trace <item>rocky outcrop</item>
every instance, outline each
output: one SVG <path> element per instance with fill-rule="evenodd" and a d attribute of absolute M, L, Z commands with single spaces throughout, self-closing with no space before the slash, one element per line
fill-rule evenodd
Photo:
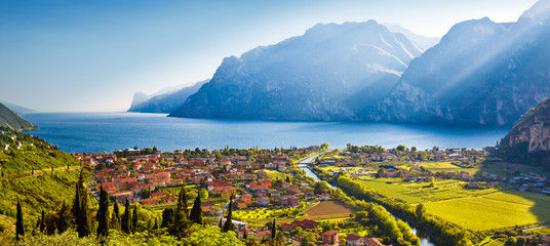
<path fill-rule="evenodd" d="M 550 98 L 542 102 L 536 107 L 528 111 L 514 126 L 507 136 L 502 139 L 498 147 L 501 155 L 508 160 L 533 164 L 543 165 L 550 168 Z"/>

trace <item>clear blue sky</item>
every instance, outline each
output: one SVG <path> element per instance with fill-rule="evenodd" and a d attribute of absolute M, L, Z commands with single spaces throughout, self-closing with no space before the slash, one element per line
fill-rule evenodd
<path fill-rule="evenodd" d="M 128 107 L 135 91 L 151 93 L 166 87 L 189 83 L 209 78 L 225 56 L 237 55 L 256 46 L 273 44 L 291 36 L 300 35 L 308 28 L 317 23 L 376 20 L 383 23 L 397 23 L 419 34 L 441 36 L 454 24 L 460 21 L 487 16 L 496 21 L 503 22 L 515 21 L 522 12 L 534 4 L 536 0 L 415 0 L 311 1 L 307 0 L 249 1 L 217 1 L 197 0 L 149 1 L 131 0 L 93 1 L 1 0 L 0 6 L 0 99 L 43 111 L 122 111 Z"/>

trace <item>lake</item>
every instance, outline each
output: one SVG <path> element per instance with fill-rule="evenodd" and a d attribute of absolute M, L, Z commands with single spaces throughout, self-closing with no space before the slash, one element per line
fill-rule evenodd
<path fill-rule="evenodd" d="M 35 131 L 28 131 L 33 135 L 38 136 L 68 152 L 107 152 L 135 146 L 142 147 L 155 146 L 164 151 L 189 148 L 198 148 L 218 149 L 227 146 L 239 148 L 259 147 L 263 148 L 286 147 L 302 147 L 327 143 L 332 147 L 340 148 L 349 143 L 360 145 L 380 145 L 386 147 L 394 147 L 401 143 L 421 149 L 436 147 L 457 147 L 480 148 L 493 145 L 506 134 L 506 129 L 467 128 L 398 124 L 332 122 L 277 122 L 173 118 L 160 114 L 122 113 L 32 113 L 23 116 L 40 128 Z"/>

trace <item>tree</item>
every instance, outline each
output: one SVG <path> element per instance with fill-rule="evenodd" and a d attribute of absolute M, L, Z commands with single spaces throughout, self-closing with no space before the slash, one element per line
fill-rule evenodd
<path fill-rule="evenodd" d="M 424 205 L 422 204 L 418 204 L 416 208 L 416 215 L 418 218 L 422 218 L 424 216 L 426 209 Z"/>
<path fill-rule="evenodd" d="M 132 229 L 134 233 L 137 231 L 138 217 L 138 208 L 137 203 L 134 207 L 132 217 Z"/>
<path fill-rule="evenodd" d="M 20 240 L 20 236 L 24 236 L 24 230 L 23 215 L 22 208 L 20 203 L 18 200 L 16 211 L 17 209 L 16 220 L 16 240 Z"/>
<path fill-rule="evenodd" d="M 131 232 L 130 227 L 130 203 L 128 199 L 126 199 L 125 206 L 125 210 L 123 216 L 122 214 L 121 223 L 121 230 L 126 233 L 128 234 Z"/>
<path fill-rule="evenodd" d="M 101 186 L 100 190 L 100 194 L 99 207 L 98 211 L 96 215 L 96 219 L 98 223 L 97 231 L 97 235 L 107 237 L 108 235 L 108 219 L 109 199 L 108 194 Z"/>
<path fill-rule="evenodd" d="M 209 193 L 207 189 L 200 189 L 199 193 L 201 197 L 201 199 L 208 199 L 209 197 Z"/>
<path fill-rule="evenodd" d="M 183 185 L 182 188 L 179 193 L 178 198 L 177 206 L 176 207 L 174 223 L 172 231 L 173 235 L 175 235 L 180 238 L 184 237 L 188 228 L 189 224 L 189 219 L 187 198 L 186 194 L 185 185 Z"/>
<path fill-rule="evenodd" d="M 58 218 L 56 224 L 56 228 L 57 226 L 58 233 L 62 233 L 66 231 L 69 225 L 67 220 L 68 214 L 69 213 L 67 204 L 64 201 L 63 203 L 60 210 L 57 212 L 57 216 Z"/>
<path fill-rule="evenodd" d="M 166 208 L 163 210 L 162 217 L 161 227 L 166 228 L 172 228 L 173 226 L 173 224 L 174 212 L 172 208 Z"/>
<path fill-rule="evenodd" d="M 276 226 L 276 221 L 274 217 L 271 227 L 271 238 L 274 242 L 276 234 L 277 233 Z"/>
<path fill-rule="evenodd" d="M 190 220 L 195 223 L 198 224 L 202 224 L 202 217 L 201 200 L 201 196 L 200 192 L 198 192 L 196 198 L 195 198 L 193 206 L 190 213 Z"/>
<path fill-rule="evenodd" d="M 73 215 L 75 219 L 76 227 L 79 237 L 84 237 L 90 235 L 90 229 L 88 217 L 88 198 L 87 189 L 85 183 L 84 184 L 83 170 L 81 170 L 78 181 L 76 185 L 75 196 L 73 203 Z"/>
<path fill-rule="evenodd" d="M 222 229 L 223 232 L 226 232 L 234 230 L 234 226 L 232 222 L 232 211 L 234 194 L 231 194 L 229 201 L 228 208 L 227 217 Z"/>
<path fill-rule="evenodd" d="M 41 214 L 39 222 L 39 230 L 42 234 L 45 230 L 46 225 L 45 220 L 45 214 L 44 210 L 41 210 Z"/>
<path fill-rule="evenodd" d="M 111 228 L 116 230 L 120 230 L 120 212 L 117 200 L 115 198 L 113 208 L 113 212 L 111 216 L 110 225 Z"/>

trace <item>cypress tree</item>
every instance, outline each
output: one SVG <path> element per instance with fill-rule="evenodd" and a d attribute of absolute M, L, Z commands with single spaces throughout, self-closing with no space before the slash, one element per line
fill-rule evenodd
<path fill-rule="evenodd" d="M 161 227 L 166 228 L 172 228 L 173 226 L 173 224 L 174 212 L 172 208 L 166 208 L 163 210 L 162 217 Z"/>
<path fill-rule="evenodd" d="M 76 185 L 75 196 L 73 204 L 73 214 L 75 218 L 76 227 L 79 237 L 84 237 L 89 235 L 91 230 L 90 229 L 88 217 L 88 198 L 87 189 L 85 183 L 84 184 L 83 169 L 80 173 L 79 179 Z"/>
<path fill-rule="evenodd" d="M 58 233 L 62 233 L 66 231 L 68 227 L 68 224 L 66 216 L 68 208 L 66 203 L 64 201 L 61 208 L 58 212 L 58 219 L 56 223 L 56 228 L 57 226 Z"/>
<path fill-rule="evenodd" d="M 101 186 L 100 190 L 100 194 L 99 207 L 98 211 L 96 215 L 96 219 L 98 223 L 97 231 L 97 235 L 100 236 L 104 236 L 104 237 L 108 236 L 108 219 L 109 199 L 108 194 Z"/>
<path fill-rule="evenodd" d="M 188 225 L 189 218 L 188 217 L 188 206 L 186 193 L 185 189 L 185 185 L 184 184 L 182 188 L 180 191 L 178 196 L 178 200 L 176 208 L 175 215 L 173 230 L 173 234 L 180 238 L 185 236 Z"/>
<path fill-rule="evenodd" d="M 221 231 L 226 232 L 234 229 L 234 226 L 232 222 L 232 211 L 234 194 L 231 194 L 229 201 L 228 207 L 228 211 L 227 215 L 226 220 Z"/>
<path fill-rule="evenodd" d="M 201 199 L 200 192 L 198 192 L 196 197 L 192 208 L 190 214 L 190 218 L 193 222 L 198 224 L 202 224 L 202 218 Z"/>
<path fill-rule="evenodd" d="M 276 229 L 276 222 L 274 217 L 272 224 L 271 232 L 271 236 L 272 240 L 274 240 L 277 232 Z"/>
<path fill-rule="evenodd" d="M 138 217 L 138 208 L 136 203 L 133 210 L 132 221 L 132 229 L 134 233 L 137 231 Z"/>
<path fill-rule="evenodd" d="M 126 233 L 128 234 L 131 232 L 130 227 L 130 203 L 128 199 L 126 199 L 125 206 L 125 210 L 122 216 L 121 221 L 121 230 Z"/>
<path fill-rule="evenodd" d="M 24 230 L 23 215 L 22 208 L 20 203 L 18 200 L 16 211 L 17 209 L 16 220 L 16 240 L 20 240 L 20 236 L 24 236 Z"/>
<path fill-rule="evenodd" d="M 45 214 L 44 210 L 41 210 L 41 215 L 39 221 L 39 230 L 42 234 L 45 230 L 46 225 L 45 222 Z"/>
<path fill-rule="evenodd" d="M 118 203 L 116 199 L 115 198 L 113 208 L 113 212 L 111 216 L 110 225 L 111 228 L 116 230 L 120 230 L 120 213 Z"/>

